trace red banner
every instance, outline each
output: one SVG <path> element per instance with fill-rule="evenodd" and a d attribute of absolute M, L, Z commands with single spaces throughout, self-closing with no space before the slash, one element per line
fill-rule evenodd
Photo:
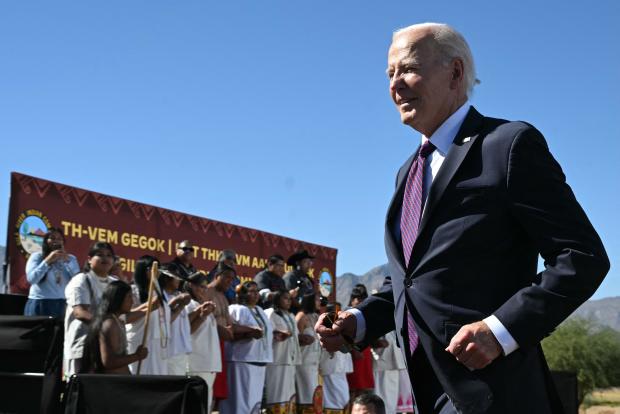
<path fill-rule="evenodd" d="M 238 273 L 242 280 L 251 278 L 266 266 L 266 259 L 276 252 L 286 258 L 299 249 L 307 249 L 315 258 L 311 276 L 319 279 L 322 294 L 335 301 L 336 249 L 309 243 L 257 230 L 182 213 L 73 187 L 13 172 L 11 176 L 11 191 L 8 228 L 9 240 L 7 248 L 9 267 L 9 292 L 27 294 L 29 286 L 25 276 L 25 264 L 30 254 L 41 250 L 43 236 L 49 227 L 57 227 L 63 230 L 66 239 L 65 250 L 77 257 L 80 264 L 85 261 L 89 247 L 96 241 L 110 242 L 121 259 L 124 276 L 132 277 L 136 259 L 145 254 L 156 256 L 162 263 L 172 260 L 178 243 L 188 239 L 194 246 L 194 266 L 200 270 L 207 272 L 214 266 L 222 249 L 233 249 L 237 253 Z"/>

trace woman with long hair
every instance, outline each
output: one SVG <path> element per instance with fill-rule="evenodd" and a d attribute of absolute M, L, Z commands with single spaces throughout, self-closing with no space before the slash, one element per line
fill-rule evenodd
<path fill-rule="evenodd" d="M 182 289 L 191 295 L 191 301 L 186 307 L 189 317 L 192 346 L 192 351 L 187 357 L 188 375 L 194 375 L 203 378 L 208 386 L 208 414 L 212 408 L 213 394 L 212 390 L 216 374 L 222 370 L 220 347 L 216 321 L 214 316 L 215 304 L 206 298 L 206 275 L 200 271 L 189 275 Z"/>
<path fill-rule="evenodd" d="M 114 262 L 114 250 L 108 242 L 95 242 L 89 249 L 87 260 L 82 272 L 73 277 L 67 285 L 65 292 L 67 307 L 65 317 L 64 366 L 64 373 L 68 377 L 80 370 L 84 344 L 88 329 L 101 298 L 104 290 L 115 279 L 109 276 L 109 272 Z"/>
<path fill-rule="evenodd" d="M 225 414 L 259 414 L 265 380 L 266 364 L 272 361 L 272 326 L 265 312 L 257 304 L 259 300 L 259 294 L 257 284 L 253 281 L 248 281 L 236 286 L 237 303 L 229 306 L 229 312 L 234 325 L 234 341 L 226 342 L 225 355 L 226 355 L 229 392 L 228 398 L 220 403 L 220 413 Z"/>
<path fill-rule="evenodd" d="M 124 323 L 120 319 L 121 315 L 126 315 L 131 311 L 133 300 L 130 286 L 121 280 L 111 281 L 106 288 L 99 303 L 95 317 L 91 322 L 89 332 L 85 340 L 84 355 L 81 371 L 95 373 L 120 374 L 130 374 L 128 364 L 144 359 L 148 354 L 147 348 L 139 345 L 135 353 L 127 354 L 127 341 Z"/>
<path fill-rule="evenodd" d="M 149 319 L 149 329 L 146 339 L 145 344 L 149 351 L 148 355 L 141 363 L 140 375 L 168 375 L 168 367 L 166 362 L 167 354 L 167 346 L 170 335 L 170 321 L 171 317 L 170 308 L 164 298 L 158 282 L 156 281 L 153 288 L 153 303 Z M 151 269 L 154 263 L 159 261 L 156 257 L 149 255 L 143 255 L 136 262 L 133 279 L 132 292 L 134 303 L 147 304 Z M 143 341 L 146 319 L 142 318 L 132 323 L 127 323 L 126 328 L 129 354 L 135 352 Z M 132 374 L 136 375 L 139 363 L 135 362 L 128 366 Z"/>
<path fill-rule="evenodd" d="M 303 296 L 301 301 L 300 310 L 295 317 L 299 333 L 299 339 L 301 351 L 301 363 L 296 366 L 296 371 L 295 375 L 297 396 L 297 404 L 298 412 L 305 414 L 314 412 L 313 403 L 313 399 L 315 391 L 318 386 L 318 377 L 320 354 L 320 345 L 314 327 L 318 320 L 318 309 L 321 302 L 320 294 L 312 292 Z"/>
<path fill-rule="evenodd" d="M 168 345 L 167 362 L 169 375 L 186 375 L 188 371 L 187 360 L 187 355 L 192 352 L 191 328 L 188 314 L 186 307 L 192 299 L 188 293 L 182 293 L 180 290 L 182 280 L 180 268 L 173 261 L 162 265 L 160 269 L 161 273 L 159 279 L 159 283 L 162 290 L 163 296 L 170 307 L 171 312 L 170 323 L 170 339 Z"/>
<path fill-rule="evenodd" d="M 63 317 L 65 313 L 65 289 L 71 278 L 79 272 L 79 266 L 75 257 L 64 250 L 65 239 L 61 229 L 50 227 L 43 237 L 42 251 L 31 254 L 26 265 L 26 278 L 31 285 L 29 290 L 28 299 L 24 311 L 25 316 L 46 316 Z"/>
<path fill-rule="evenodd" d="M 289 291 L 278 291 L 273 298 L 273 308 L 267 309 L 266 313 L 273 326 L 274 331 L 273 338 L 273 362 L 267 366 L 266 377 L 266 406 L 273 411 L 285 413 L 295 413 L 295 402 L 291 400 L 295 394 L 295 377 L 296 365 L 301 363 L 297 324 L 294 316 L 290 311 L 292 300 Z"/>

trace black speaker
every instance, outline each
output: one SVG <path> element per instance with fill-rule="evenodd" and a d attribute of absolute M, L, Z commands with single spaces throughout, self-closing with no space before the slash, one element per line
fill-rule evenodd
<path fill-rule="evenodd" d="M 39 316 L 35 317 L 0 315 L 0 379 L 3 383 L 0 401 L 0 412 L 5 413 L 39 412 L 49 414 L 57 413 L 60 409 L 61 375 L 64 331 L 62 321 L 56 318 Z M 3 385 L 8 381 L 15 385 L 10 391 Z M 14 407 L 23 407 L 25 411 L 12 409 Z M 36 406 L 35 412 L 29 409 Z"/>
<path fill-rule="evenodd" d="M 51 354 L 53 345 L 59 345 L 60 353 L 62 353 L 62 337 L 63 333 L 62 322 L 55 318 L 44 316 L 33 317 L 0 315 L 0 370 L 4 372 L 24 373 L 25 372 L 42 373 L 46 371 L 46 362 L 48 358 L 52 359 L 56 356 Z"/>
<path fill-rule="evenodd" d="M 2 391 L 2 398 L 0 398 L 0 413 L 5 413 L 28 414 L 41 412 L 41 396 L 43 392 L 44 374 L 32 374 L 6 373 L 0 372 L 0 388 Z"/>
<path fill-rule="evenodd" d="M 71 377 L 67 389 L 65 399 L 65 414 L 106 414 L 110 413 L 155 414 L 167 414 L 171 413 L 186 414 L 194 413 L 198 414 L 207 412 L 207 384 L 201 377 L 168 376 L 153 376 L 149 375 L 141 376 L 97 374 L 78 374 Z"/>
<path fill-rule="evenodd" d="M 27 302 L 27 296 L 23 295 L 11 294 L 0 294 L 0 315 L 23 315 L 26 302 Z"/>

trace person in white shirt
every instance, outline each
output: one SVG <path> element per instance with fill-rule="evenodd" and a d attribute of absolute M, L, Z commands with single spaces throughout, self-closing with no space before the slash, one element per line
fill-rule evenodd
<path fill-rule="evenodd" d="M 189 303 L 191 299 L 190 295 L 179 291 L 180 284 L 182 280 L 178 266 L 173 263 L 166 263 L 161 266 L 160 271 L 159 282 L 163 292 L 164 297 L 170 306 L 171 312 L 170 338 L 168 346 L 168 358 L 167 362 L 169 375 L 186 375 L 188 371 L 187 360 L 187 354 L 192 353 L 192 348 L 189 317 L 186 307 Z"/>
<path fill-rule="evenodd" d="M 228 398 L 220 403 L 220 414 L 260 414 L 261 402 L 265 380 L 266 364 L 272 362 L 272 340 L 273 330 L 271 322 L 261 307 L 257 305 L 259 298 L 257 284 L 251 280 L 237 286 L 236 291 L 237 303 L 229 306 L 229 313 L 234 325 L 234 336 L 233 341 L 226 342 L 225 353 L 229 390 Z"/>
<path fill-rule="evenodd" d="M 164 297 L 159 283 L 155 281 L 153 288 L 154 295 L 149 324 L 145 345 L 149 350 L 148 355 L 140 364 L 140 375 L 168 375 L 168 345 L 170 337 L 170 323 L 171 317 L 170 306 Z M 146 255 L 139 258 L 136 263 L 133 280 L 132 291 L 134 303 L 147 305 L 151 266 L 155 262 L 159 263 L 158 259 L 153 256 Z M 144 337 L 145 319 L 143 318 L 126 325 L 128 352 L 133 354 L 141 343 Z M 129 368 L 132 374 L 138 374 L 138 362 L 130 364 Z"/>
<path fill-rule="evenodd" d="M 274 327 L 273 340 L 273 362 L 267 366 L 266 379 L 266 402 L 267 408 L 276 411 L 285 412 L 294 411 L 295 379 L 296 365 L 301 363 L 297 324 L 293 315 L 289 312 L 292 300 L 288 291 L 278 291 L 273 298 L 273 308 L 267 309 L 266 313 Z"/>
<path fill-rule="evenodd" d="M 315 392 L 319 384 L 318 379 L 318 375 L 320 355 L 320 345 L 316 337 L 316 333 L 314 327 L 318 319 L 318 309 L 320 305 L 320 295 L 314 292 L 304 295 L 302 298 L 299 311 L 296 316 L 297 328 L 300 333 L 299 338 L 301 353 L 301 363 L 296 366 L 296 373 L 297 409 L 301 414 L 314 413 L 314 407 L 313 405 Z"/>
<path fill-rule="evenodd" d="M 188 375 L 199 376 L 204 379 L 208 386 L 208 413 L 211 413 L 213 396 L 212 389 L 216 374 L 222 370 L 220 347 L 216 321 L 214 316 L 215 304 L 211 301 L 206 300 L 207 278 L 203 272 L 197 272 L 190 275 L 182 288 L 191 295 L 192 299 L 186 308 L 189 316 L 192 344 L 192 352 L 187 357 Z"/>
<path fill-rule="evenodd" d="M 350 392 L 346 374 L 353 372 L 353 365 L 352 358 L 350 353 L 344 353 L 340 351 L 328 352 L 324 349 L 321 349 L 319 367 L 319 371 L 323 379 L 323 405 L 326 414 L 344 414 L 349 402 Z M 326 309 L 327 313 L 332 314 L 337 313 L 340 307 L 340 304 L 329 304 Z"/>
<path fill-rule="evenodd" d="M 406 369 L 404 358 L 396 343 L 396 336 L 394 331 L 387 333 L 384 338 L 377 341 L 377 346 L 371 350 L 373 360 L 374 388 L 374 393 L 380 397 L 384 401 L 386 414 L 396 414 L 399 395 L 400 371 Z"/>
<path fill-rule="evenodd" d="M 85 339 L 88 332 L 88 328 L 104 290 L 111 281 L 116 280 L 108 275 L 114 261 L 114 252 L 112 246 L 105 242 L 95 242 L 89 250 L 87 262 L 83 271 L 72 278 L 67 285 L 65 291 L 67 306 L 65 314 L 65 329 L 63 371 L 67 378 L 76 373 L 80 372 Z"/>

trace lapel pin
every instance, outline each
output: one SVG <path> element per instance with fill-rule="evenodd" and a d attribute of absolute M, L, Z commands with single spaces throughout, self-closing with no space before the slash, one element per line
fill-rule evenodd
<path fill-rule="evenodd" d="M 462 142 L 465 143 L 469 142 L 471 139 L 471 137 L 465 137 Z"/>

